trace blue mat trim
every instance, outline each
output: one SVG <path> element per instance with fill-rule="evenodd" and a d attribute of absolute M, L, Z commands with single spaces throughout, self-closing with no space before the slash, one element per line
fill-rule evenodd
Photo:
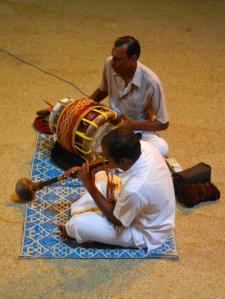
<path fill-rule="evenodd" d="M 57 228 L 56 224 L 60 222 L 64 223 L 69 219 L 70 213 L 70 204 L 80 197 L 84 189 L 79 179 L 67 179 L 36 192 L 35 200 L 26 206 L 23 241 L 21 251 L 21 257 L 28 258 L 66 258 L 89 259 L 125 259 L 162 258 L 169 258 L 178 259 L 175 243 L 174 235 L 171 235 L 162 246 L 148 253 L 147 250 L 130 248 L 128 249 L 99 244 L 87 245 L 78 245 L 75 240 L 67 239 L 62 239 Z M 50 154 L 53 144 L 53 140 L 52 136 L 38 133 L 36 146 L 33 159 L 33 164 L 31 178 L 33 182 L 42 181 L 57 176 L 62 173 L 61 169 L 56 167 L 50 160 Z"/>

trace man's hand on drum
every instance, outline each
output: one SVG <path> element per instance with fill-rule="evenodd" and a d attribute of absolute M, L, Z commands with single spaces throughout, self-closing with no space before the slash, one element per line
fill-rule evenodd
<path fill-rule="evenodd" d="M 65 178 L 72 177 L 76 178 L 78 175 L 78 171 L 82 168 L 78 166 L 75 166 L 65 171 L 64 172 L 63 174 Z"/>
<path fill-rule="evenodd" d="M 83 163 L 78 172 L 78 176 L 82 181 L 88 190 L 90 192 L 93 187 L 95 188 L 95 177 L 94 173 L 91 172 L 89 168 L 89 164 L 87 161 Z"/>
<path fill-rule="evenodd" d="M 132 130 L 136 129 L 137 122 L 134 120 L 128 117 L 127 115 L 123 114 L 122 113 L 121 120 L 121 121 L 119 125 L 117 126 L 119 127 L 121 126 L 127 129 L 131 129 Z"/>

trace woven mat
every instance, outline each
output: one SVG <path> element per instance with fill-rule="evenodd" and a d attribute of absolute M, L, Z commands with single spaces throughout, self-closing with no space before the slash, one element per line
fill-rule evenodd
<path fill-rule="evenodd" d="M 26 209 L 23 240 L 22 242 L 21 257 L 26 258 L 57 258 L 98 259 L 106 259 L 161 258 L 169 258 L 178 259 L 175 243 L 174 235 L 171 235 L 162 246 L 148 253 L 145 249 L 123 248 L 99 244 L 85 245 L 78 245 L 75 240 L 69 239 L 63 239 L 60 235 L 57 227 L 57 223 L 66 223 L 70 216 L 70 207 L 71 203 L 78 199 L 84 191 L 84 187 L 79 179 L 68 179 L 44 188 L 36 193 L 35 200 L 27 204 Z M 62 173 L 62 170 L 54 165 L 50 159 L 50 154 L 53 144 L 53 140 L 52 136 L 38 133 L 36 146 L 33 159 L 31 178 L 33 182 L 44 181 L 50 178 L 57 176 Z"/>

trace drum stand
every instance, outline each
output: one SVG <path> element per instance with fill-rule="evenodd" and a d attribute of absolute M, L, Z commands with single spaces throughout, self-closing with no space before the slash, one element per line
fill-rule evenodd
<path fill-rule="evenodd" d="M 51 158 L 54 163 L 59 167 L 65 170 L 66 170 L 74 166 L 81 166 L 81 165 L 84 161 L 84 159 L 80 156 L 78 154 L 72 153 L 63 148 L 60 144 L 56 141 L 53 147 L 51 154 Z"/>

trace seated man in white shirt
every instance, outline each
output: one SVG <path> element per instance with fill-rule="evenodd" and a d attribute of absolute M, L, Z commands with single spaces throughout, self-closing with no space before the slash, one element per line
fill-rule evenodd
<path fill-rule="evenodd" d="M 164 157 L 168 152 L 168 146 L 165 140 L 159 137 L 155 132 L 167 129 L 169 125 L 169 121 L 166 104 L 166 101 L 162 85 L 156 74 L 138 61 L 140 54 L 140 43 L 133 37 L 127 36 L 117 38 L 114 44 L 111 55 L 106 61 L 104 66 L 103 75 L 99 88 L 90 97 L 96 101 L 100 101 L 108 96 L 109 103 L 109 107 L 124 117 L 124 126 L 138 132 L 142 139 L 156 147 Z"/>
<path fill-rule="evenodd" d="M 118 168 L 122 170 L 122 174 L 119 177 L 111 174 L 106 175 L 103 171 L 99 172 L 95 175 L 89 171 L 89 165 L 87 162 L 82 165 L 66 172 L 68 176 L 78 169 L 78 174 L 87 190 L 80 199 L 72 204 L 71 211 L 72 216 L 66 224 L 59 224 L 58 226 L 63 236 L 68 237 L 75 238 L 78 243 L 92 242 L 98 242 L 125 247 L 146 248 L 149 250 L 155 249 L 164 243 L 173 230 L 175 221 L 175 198 L 172 180 L 167 166 L 163 158 L 156 148 L 143 141 L 139 141 L 137 137 L 131 130 L 120 127 L 112 131 L 103 137 L 102 142 L 102 149 L 104 157 L 109 161 L 108 168 Z"/>

